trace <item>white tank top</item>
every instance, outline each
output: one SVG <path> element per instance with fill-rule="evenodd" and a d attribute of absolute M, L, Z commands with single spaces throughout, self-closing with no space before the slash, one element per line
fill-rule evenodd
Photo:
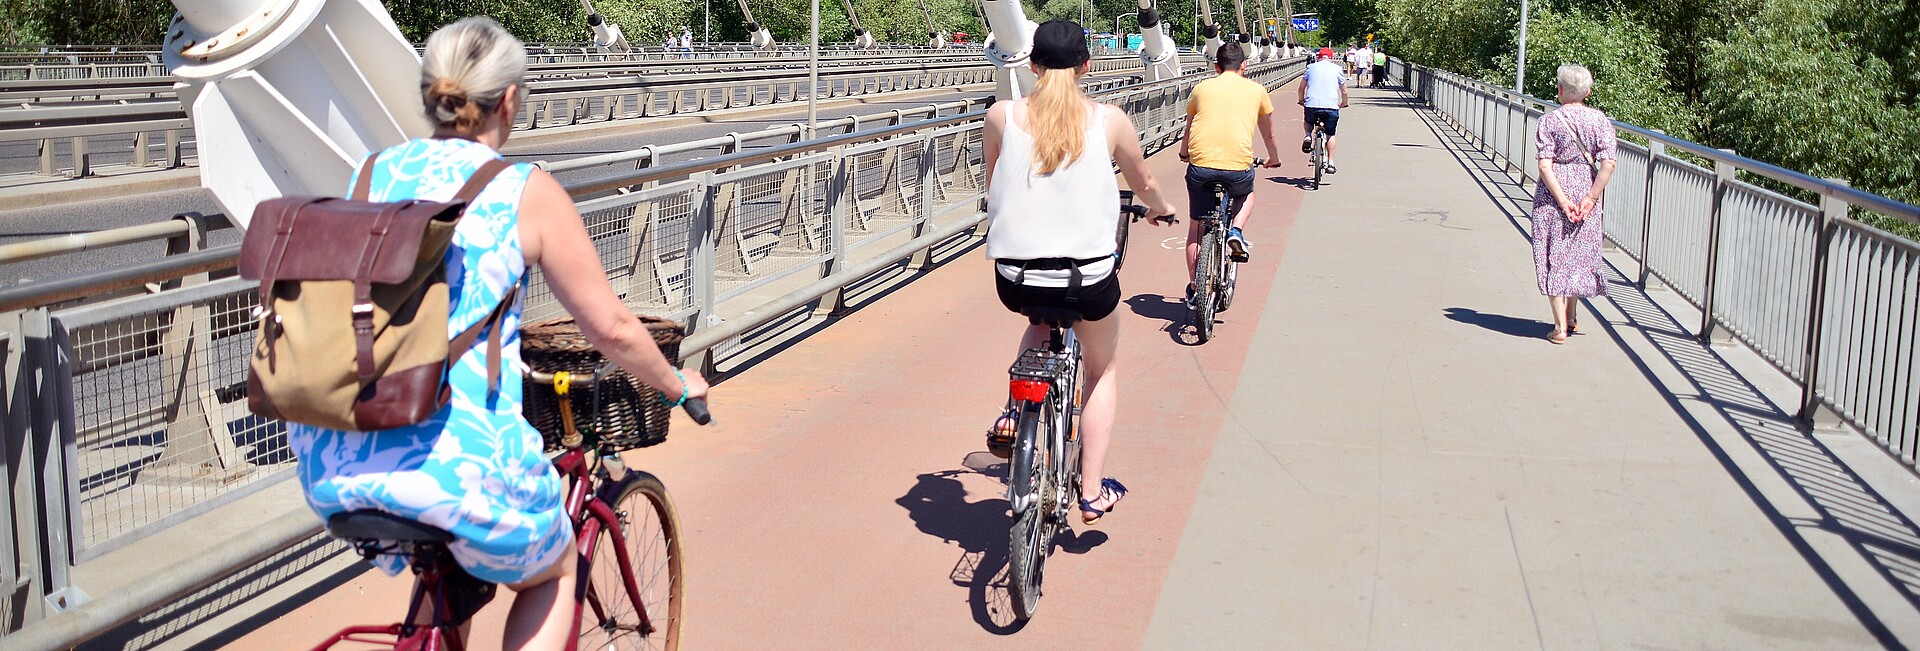
<path fill-rule="evenodd" d="M 989 190 L 987 257 L 996 260 L 1028 260 L 1050 258 L 1107 259 L 1081 267 L 1084 284 L 1100 281 L 1112 272 L 1112 255 L 1115 251 L 1119 200 L 1110 147 L 1106 132 L 1106 109 L 1095 104 L 1085 128 L 1083 155 L 1045 177 L 1034 173 L 1034 139 L 1011 118 L 1007 122 Z M 1065 270 L 1028 270 L 1023 283 L 1043 287 L 1065 287 L 1071 272 Z M 1018 266 L 998 264 L 998 273 L 1011 280 L 1018 274 Z M 1012 108 L 1025 113 L 1026 104 L 1023 100 Z"/>

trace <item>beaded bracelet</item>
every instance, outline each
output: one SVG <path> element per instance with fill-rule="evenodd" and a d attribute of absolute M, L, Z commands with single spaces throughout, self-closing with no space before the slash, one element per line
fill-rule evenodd
<path fill-rule="evenodd" d="M 669 403 L 662 394 L 659 399 L 670 409 L 678 407 L 685 403 L 689 394 L 689 390 L 683 373 L 678 369 L 673 369 L 676 376 L 680 381 L 682 385 L 682 393 L 678 400 Z"/>

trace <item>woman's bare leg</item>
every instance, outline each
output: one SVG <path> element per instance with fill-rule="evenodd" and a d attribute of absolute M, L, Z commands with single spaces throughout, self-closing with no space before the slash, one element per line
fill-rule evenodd
<path fill-rule="evenodd" d="M 1115 360 L 1120 318 L 1110 315 L 1101 321 L 1082 322 L 1073 329 L 1081 344 L 1083 356 L 1084 405 L 1080 422 L 1082 479 L 1081 492 L 1083 499 L 1098 499 L 1105 459 L 1114 426 L 1117 403 L 1117 376 Z"/>
<path fill-rule="evenodd" d="M 506 621 L 503 648 L 509 650 L 544 651 L 564 649 L 572 632 L 574 609 L 570 607 L 577 574 L 575 567 L 581 558 L 570 550 L 557 562 L 528 581 L 507 586 L 516 593 Z"/>
<path fill-rule="evenodd" d="M 1570 298 L 1551 295 L 1548 299 L 1553 314 L 1554 324 L 1553 336 L 1564 335 L 1566 331 L 1568 310 L 1566 305 Z"/>

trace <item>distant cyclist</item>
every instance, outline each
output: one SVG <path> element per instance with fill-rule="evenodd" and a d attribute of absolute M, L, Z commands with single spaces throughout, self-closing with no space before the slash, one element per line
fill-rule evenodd
<path fill-rule="evenodd" d="M 1329 48 L 1322 48 L 1318 55 L 1318 61 L 1307 67 L 1303 80 L 1299 87 L 1299 103 L 1305 107 L 1304 124 L 1305 133 L 1301 147 L 1303 153 L 1312 153 L 1313 126 L 1320 124 L 1327 136 L 1325 172 L 1330 175 L 1337 172 L 1333 162 L 1336 145 L 1336 134 L 1340 110 L 1348 105 L 1349 95 L 1347 80 L 1339 65 L 1333 62 L 1334 52 Z"/>
<path fill-rule="evenodd" d="M 1191 93 L 1179 156 L 1189 162 L 1185 177 L 1191 215 L 1204 215 L 1216 208 L 1209 184 L 1223 183 L 1233 201 L 1228 246 L 1235 261 L 1247 261 L 1250 249 L 1242 231 L 1254 183 L 1253 135 L 1257 127 L 1266 148 L 1268 168 L 1281 166 L 1272 117 L 1274 110 L 1266 87 L 1243 76 L 1246 63 L 1244 49 L 1222 48 L 1215 62 L 1216 77 L 1197 84 Z M 1193 275 L 1203 230 L 1200 220 L 1190 220 L 1186 254 L 1188 277 Z M 1189 300 L 1195 288 L 1190 285 L 1187 289 Z"/>
<path fill-rule="evenodd" d="M 1068 308 L 1084 316 L 1072 329 L 1083 346 L 1085 383 L 1081 421 L 1082 521 L 1096 522 L 1125 495 L 1124 485 L 1103 475 L 1117 407 L 1116 352 L 1121 318 L 1113 315 L 1122 297 L 1114 257 L 1120 206 L 1115 164 L 1154 216 L 1169 216 L 1174 213 L 1145 164 L 1133 123 L 1119 107 L 1097 103 L 1085 95 L 1078 83 L 1089 70 L 1090 54 L 1081 27 L 1070 21 L 1052 19 L 1034 31 L 1030 61 L 1038 82 L 1029 97 L 993 104 L 985 120 L 983 145 L 988 181 L 988 230 L 985 253 L 994 261 L 996 290 L 1002 305 L 1014 313 L 1030 307 Z M 1010 456 L 1015 437 L 1013 413 L 1002 414 L 988 434 L 988 451 L 1003 458 Z M 1022 350 L 1047 342 L 1048 327 L 1034 324 L 1023 331 Z M 1242 51 L 1238 48 L 1222 47 L 1221 53 Z"/>

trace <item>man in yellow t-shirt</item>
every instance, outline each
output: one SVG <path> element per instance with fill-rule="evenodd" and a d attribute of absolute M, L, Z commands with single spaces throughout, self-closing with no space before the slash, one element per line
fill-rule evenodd
<path fill-rule="evenodd" d="M 1192 278 L 1202 233 L 1200 219 L 1217 208 L 1209 184 L 1223 183 L 1233 201 L 1228 247 L 1234 261 L 1246 262 L 1250 248 L 1242 232 L 1254 183 L 1253 134 L 1257 127 L 1267 151 L 1266 168 L 1280 167 L 1279 152 L 1273 126 L 1273 106 L 1265 86 L 1243 76 L 1246 63 L 1244 47 L 1222 47 L 1215 61 L 1216 77 L 1200 83 L 1192 90 L 1186 111 L 1186 124 L 1180 150 L 1182 160 L 1190 162 L 1185 177 L 1191 213 L 1196 218 L 1190 222 L 1187 246 L 1188 276 Z M 1188 287 L 1189 298 L 1194 288 Z"/>

